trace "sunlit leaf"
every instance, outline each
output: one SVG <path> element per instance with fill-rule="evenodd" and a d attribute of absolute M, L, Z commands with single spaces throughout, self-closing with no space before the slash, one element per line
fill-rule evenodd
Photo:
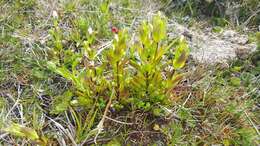
<path fill-rule="evenodd" d="M 35 130 L 28 127 L 25 127 L 21 125 L 14 123 L 11 124 L 11 125 L 6 128 L 4 128 L 4 132 L 5 131 L 15 136 L 21 137 L 25 137 L 31 140 L 35 140 L 39 139 L 39 137 L 36 131 Z"/>
<path fill-rule="evenodd" d="M 109 6 L 110 0 L 104 0 L 106 1 L 102 2 L 100 8 L 101 12 L 107 14 L 109 11 Z"/>
<path fill-rule="evenodd" d="M 128 37 L 128 33 L 126 29 L 122 30 L 120 30 L 118 34 L 116 34 L 114 39 L 113 42 L 113 47 L 112 45 L 113 49 L 112 50 L 107 53 L 109 54 L 107 54 L 109 58 L 108 58 L 112 63 L 112 65 L 115 65 L 115 63 L 121 60 L 126 53 Z"/>
<path fill-rule="evenodd" d="M 67 79 L 72 80 L 73 80 L 73 78 L 70 71 L 65 67 L 60 67 L 62 68 L 58 68 L 56 69 L 56 73 L 57 73 Z"/>
<path fill-rule="evenodd" d="M 152 22 L 153 30 L 152 32 L 153 40 L 157 43 L 162 40 L 166 37 L 166 21 L 165 17 L 163 17 L 161 13 L 158 13 L 155 17 L 154 15 Z"/>
<path fill-rule="evenodd" d="M 139 36 L 142 43 L 143 44 L 146 46 L 148 46 L 150 44 L 150 40 L 151 26 L 145 21 L 143 22 L 142 23 L 142 24 L 139 29 Z"/>
<path fill-rule="evenodd" d="M 230 81 L 233 86 L 240 86 L 241 82 L 241 79 L 237 77 L 232 77 L 231 76 Z"/>
<path fill-rule="evenodd" d="M 189 55 L 189 49 L 188 45 L 184 39 L 185 38 L 180 38 L 179 43 L 176 48 L 175 52 L 175 56 L 173 61 L 173 65 L 175 69 L 179 69 L 183 67 L 184 66 L 187 59 Z"/>

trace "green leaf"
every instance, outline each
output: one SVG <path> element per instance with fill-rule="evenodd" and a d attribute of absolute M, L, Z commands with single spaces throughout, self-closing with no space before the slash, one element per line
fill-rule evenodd
<path fill-rule="evenodd" d="M 33 70 L 32 68 L 32 75 L 37 78 L 40 79 L 44 79 L 48 78 L 47 74 L 43 71 L 38 68 L 34 68 Z"/>
<path fill-rule="evenodd" d="M 73 77 L 71 73 L 67 68 L 63 66 L 64 67 L 58 68 L 57 68 L 55 72 L 67 79 L 69 80 L 73 80 Z"/>
<path fill-rule="evenodd" d="M 189 50 L 188 45 L 182 36 L 179 41 L 179 43 L 176 48 L 175 52 L 175 56 L 173 61 L 173 65 L 175 69 L 179 69 L 183 67 L 184 66 L 187 59 L 189 55 Z"/>
<path fill-rule="evenodd" d="M 156 116 L 161 116 L 162 114 L 162 109 L 160 108 L 153 108 L 153 115 Z"/>
<path fill-rule="evenodd" d="M 77 67 L 82 59 L 81 57 L 76 57 L 74 61 L 73 60 L 72 65 L 71 69 L 72 67 L 72 72 L 75 77 L 78 72 Z"/>
<path fill-rule="evenodd" d="M 119 31 L 118 35 L 115 35 L 115 38 L 113 44 L 114 42 L 114 55 L 116 56 L 114 56 L 116 60 L 121 60 L 121 59 L 125 53 L 127 46 L 128 37 L 128 33 L 126 29 L 125 29 L 121 31 Z"/>
<path fill-rule="evenodd" d="M 67 110 L 70 105 L 70 102 L 72 98 L 73 94 L 69 91 L 68 91 L 63 94 L 63 95 L 55 97 L 52 107 L 52 109 L 51 113 L 54 114 L 58 114 Z"/>
<path fill-rule="evenodd" d="M 93 106 L 93 100 L 91 98 L 87 97 L 80 96 L 79 98 L 78 96 L 78 101 L 80 106 L 91 107 L 92 104 Z"/>
<path fill-rule="evenodd" d="M 15 136 L 21 137 L 25 137 L 31 140 L 35 140 L 39 139 L 39 137 L 36 131 L 33 129 L 26 127 L 23 126 L 15 123 L 12 123 L 11 125 L 6 128 L 2 129 L 5 131 Z"/>
<path fill-rule="evenodd" d="M 178 115 L 182 120 L 192 120 L 192 116 L 189 110 L 185 108 L 180 108 Z"/>
<path fill-rule="evenodd" d="M 224 139 L 222 143 L 223 143 L 224 146 L 230 146 L 230 140 L 228 139 Z"/>
<path fill-rule="evenodd" d="M 151 26 L 145 21 L 144 21 L 139 29 L 139 37 L 143 45 L 144 44 L 145 46 L 149 46 L 150 44 L 150 40 Z"/>
<path fill-rule="evenodd" d="M 106 1 L 102 2 L 101 6 L 100 4 L 100 9 L 102 13 L 107 14 L 109 11 L 109 6 L 110 0 L 104 0 Z"/>
<path fill-rule="evenodd" d="M 172 144 L 175 144 L 175 146 L 177 142 L 178 143 L 182 141 L 183 129 L 181 124 L 172 122 L 175 123 L 171 125 L 171 127 L 173 131 L 172 140 L 171 139 Z"/>
<path fill-rule="evenodd" d="M 233 86 L 240 86 L 241 82 L 240 78 L 236 77 L 232 77 L 231 76 L 230 81 Z"/>
<path fill-rule="evenodd" d="M 55 72 L 57 67 L 55 63 L 51 61 L 48 61 L 47 64 L 47 68 L 50 69 L 50 70 Z"/>
<path fill-rule="evenodd" d="M 80 17 L 80 18 L 76 20 L 76 22 L 79 28 L 82 32 L 86 32 L 88 28 L 88 22 L 86 18 L 82 17 Z"/>
<path fill-rule="evenodd" d="M 154 15 L 152 22 L 153 30 L 152 32 L 153 40 L 157 43 L 164 39 L 166 36 L 166 20 L 164 16 L 161 16 L 163 15 L 159 12 L 155 17 Z"/>
<path fill-rule="evenodd" d="M 135 61 L 132 60 L 128 63 L 137 70 L 140 70 L 141 68 L 141 66 Z"/>
<path fill-rule="evenodd" d="M 116 139 L 113 139 L 113 140 L 106 144 L 105 146 L 121 146 L 120 142 Z"/>
<path fill-rule="evenodd" d="M 158 48 L 158 51 L 155 57 L 154 64 L 156 65 L 160 62 L 163 57 L 163 56 L 166 52 L 167 50 L 166 49 L 162 47 L 163 48 Z"/>
<path fill-rule="evenodd" d="M 219 33 L 223 32 L 223 28 L 219 26 L 215 26 L 217 27 L 213 27 L 212 31 L 215 33 Z"/>

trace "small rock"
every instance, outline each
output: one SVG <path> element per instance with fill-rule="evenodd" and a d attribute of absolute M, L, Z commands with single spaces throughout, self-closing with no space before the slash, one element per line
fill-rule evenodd
<path fill-rule="evenodd" d="M 236 34 L 236 32 L 232 30 L 227 30 L 223 32 L 223 38 L 227 39 L 231 37 L 234 37 Z"/>

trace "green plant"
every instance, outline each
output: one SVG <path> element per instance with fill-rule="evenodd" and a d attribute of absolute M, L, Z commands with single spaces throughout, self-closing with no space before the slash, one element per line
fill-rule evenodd
<path fill-rule="evenodd" d="M 177 39 L 170 43 L 166 39 L 166 18 L 159 13 L 153 19 L 151 23 L 147 22 L 143 22 L 139 29 L 139 36 L 133 44 L 129 43 L 129 35 L 126 29 L 120 30 L 115 36 L 110 48 L 99 53 L 92 48 L 96 39 L 95 34 L 90 33 L 79 47 L 71 49 L 61 45 L 63 36 L 56 24 L 51 32 L 53 39 L 52 41 L 54 45 L 53 61 L 47 62 L 48 68 L 71 82 L 73 86 L 62 96 L 62 102 L 53 102 L 54 112 L 57 114 L 64 111 L 70 107 L 83 107 L 87 110 L 99 108 L 104 109 L 107 101 L 113 89 L 115 89 L 115 94 L 110 105 L 118 110 L 131 107 L 135 109 L 142 109 L 150 112 L 151 107 L 155 107 L 159 104 L 166 105 L 170 104 L 172 90 L 184 76 L 180 69 L 184 66 L 189 54 L 189 49 L 187 44 L 183 37 Z M 82 127 L 80 118 L 76 118 L 78 127 Z M 175 57 L 171 60 L 167 55 L 173 52 Z M 76 117 L 81 116 L 76 114 L 72 114 Z M 158 108 L 155 108 L 158 116 Z M 76 98 L 72 100 L 72 95 Z"/>
<path fill-rule="evenodd" d="M 86 40 L 78 53 L 69 49 L 64 49 L 59 45 L 61 41 L 60 30 L 56 28 L 56 32 L 52 32 L 54 44 L 57 44 L 54 49 L 59 51 L 55 53 L 59 60 L 60 61 L 48 62 L 48 67 L 55 72 L 72 82 L 76 90 L 72 92 L 78 97 L 86 98 L 90 104 L 96 99 L 102 98 L 105 99 L 111 91 L 112 87 L 116 89 L 116 100 L 119 102 L 129 101 L 129 99 L 137 100 L 141 102 L 136 104 L 142 106 L 142 102 L 149 102 L 148 104 L 153 105 L 156 103 L 165 103 L 170 95 L 172 89 L 182 78 L 185 75 L 178 72 L 184 65 L 189 53 L 188 45 L 182 37 L 168 44 L 166 40 L 166 19 L 158 13 L 153 19 L 151 24 L 147 22 L 143 22 L 139 30 L 139 38 L 133 45 L 129 44 L 128 34 L 127 30 L 122 30 L 116 35 L 112 45 L 112 48 L 102 54 L 97 54 L 95 50 L 91 48 L 93 37 L 91 40 Z M 175 48 L 174 59 L 167 59 L 166 54 L 173 50 L 171 48 Z M 175 70 L 164 71 L 167 67 L 171 67 Z M 69 55 L 64 55 L 69 52 Z M 83 104 L 80 101 L 79 104 Z"/>
<path fill-rule="evenodd" d="M 181 124 L 179 123 L 172 122 L 172 124 L 171 122 L 168 126 L 167 124 L 167 127 L 162 128 L 163 134 L 164 132 L 165 136 L 166 134 L 169 140 L 168 145 L 181 145 L 183 132 L 184 131 Z"/>
<path fill-rule="evenodd" d="M 56 2 L 50 1 L 24 0 L 0 0 L 1 9 L 0 18 L 0 118 L 0 145 L 96 145 L 105 145 L 157 145 L 259 145 L 257 126 L 259 122 L 257 108 L 259 101 L 259 51 L 253 52 L 251 56 L 246 60 L 239 59 L 231 62 L 229 67 L 217 66 L 205 66 L 190 62 L 189 74 L 185 78 L 185 82 L 175 88 L 170 79 L 175 75 L 182 78 L 186 69 L 181 68 L 188 55 L 187 45 L 181 37 L 172 42 L 165 34 L 166 19 L 162 16 L 158 15 L 150 21 L 146 21 L 140 24 L 139 28 L 135 28 L 140 18 L 144 18 L 143 13 L 149 11 L 147 1 L 129 0 L 68 0 Z M 222 26 L 229 24 L 227 17 L 220 17 L 214 4 L 219 3 L 222 8 L 224 1 L 212 1 L 211 6 L 207 7 L 209 3 L 204 0 L 177 0 L 186 4 L 182 10 L 194 16 L 198 16 L 203 13 L 215 17 L 211 21 L 216 25 L 213 29 L 214 33 L 221 32 Z M 254 15 L 257 5 L 259 0 L 244 1 L 240 8 L 244 9 L 242 15 L 237 15 L 241 25 L 247 18 L 251 25 L 260 18 Z M 259 34 L 253 33 L 250 42 L 260 42 Z M 46 42 L 45 32 L 51 27 L 50 40 Z M 54 19 L 49 18 L 50 11 L 54 11 Z M 118 28 L 119 32 L 111 33 L 111 28 Z M 154 61 L 155 56 L 161 56 L 158 62 Z M 46 59 L 50 60 L 46 69 Z M 156 39 L 156 34 L 163 38 Z M 128 29 L 121 29 L 127 26 L 131 27 Z M 49 25 L 53 19 L 54 25 Z M 155 47 L 158 41 L 159 47 Z"/>
<path fill-rule="evenodd" d="M 34 129 L 20 125 L 15 123 L 11 123 L 11 124 L 7 126 L 6 124 L 5 128 L 0 127 L 2 128 L 0 129 L 8 133 L 18 137 L 24 137 L 34 142 L 35 143 L 36 143 L 41 146 L 45 146 L 47 143 L 46 139 L 45 138 L 41 138 Z"/>
<path fill-rule="evenodd" d="M 141 100 L 136 104 L 139 106 L 148 108 L 151 105 L 158 103 L 164 103 L 166 105 L 171 93 L 171 89 L 181 80 L 184 74 L 178 74 L 178 69 L 182 68 L 184 65 L 189 53 L 189 50 L 187 44 L 183 38 L 174 41 L 170 44 L 165 43 L 166 33 L 166 20 L 159 15 L 156 15 L 152 21 L 152 25 L 146 22 L 143 22 L 140 28 L 140 34 L 139 39 L 133 47 L 134 51 L 132 52 L 137 52 L 137 56 L 133 57 L 130 61 L 130 65 L 134 67 L 135 76 L 131 81 L 133 86 L 133 90 L 134 96 L 136 100 Z M 173 45 L 175 48 L 175 56 L 173 60 L 164 58 L 167 53 L 172 50 Z M 175 69 L 163 72 L 167 67 Z"/>

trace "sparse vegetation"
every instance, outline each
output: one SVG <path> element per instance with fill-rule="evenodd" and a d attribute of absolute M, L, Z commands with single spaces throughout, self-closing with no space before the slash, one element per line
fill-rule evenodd
<path fill-rule="evenodd" d="M 242 5 L 239 13 L 239 22 L 245 22 L 246 17 L 253 15 L 244 27 L 251 25 L 250 41 L 257 45 L 257 50 L 246 57 L 235 59 L 223 64 L 203 64 L 195 61 L 189 56 L 192 49 L 188 43 L 189 37 L 180 35 L 176 38 L 171 38 L 167 26 L 172 24 L 171 18 L 159 11 L 162 6 L 156 7 L 160 3 L 147 0 L 143 1 L 129 0 L 89 0 L 45 1 L 39 0 L 15 1 L 0 0 L 0 141 L 0 145 L 145 145 L 222 145 L 226 146 L 241 145 L 255 146 L 259 145 L 259 87 L 259 49 L 260 43 L 259 32 L 255 32 L 255 27 L 258 21 L 258 15 L 254 16 L 252 12 L 259 7 L 257 1 L 239 1 Z M 176 4 L 173 10 L 179 13 L 192 14 L 192 16 L 212 15 L 224 22 L 226 27 L 230 26 L 228 15 L 221 13 L 220 6 L 226 2 L 209 1 L 202 4 L 201 1 L 183 1 Z M 213 25 L 213 31 L 219 32 L 226 28 Z M 213 10 L 211 14 L 207 12 L 209 8 Z M 164 5 L 169 9 L 169 5 Z"/>
<path fill-rule="evenodd" d="M 259 0 L 228 0 L 230 1 L 222 0 L 187 0 L 165 0 L 164 3 L 166 4 L 164 8 L 168 14 L 170 14 L 176 10 L 184 16 L 188 16 L 202 18 L 210 18 L 212 23 L 213 24 L 219 26 L 225 26 L 229 24 L 232 25 L 246 27 L 244 26 L 251 27 L 257 29 L 258 26 L 260 21 L 260 10 L 259 12 L 260 5 Z"/>

